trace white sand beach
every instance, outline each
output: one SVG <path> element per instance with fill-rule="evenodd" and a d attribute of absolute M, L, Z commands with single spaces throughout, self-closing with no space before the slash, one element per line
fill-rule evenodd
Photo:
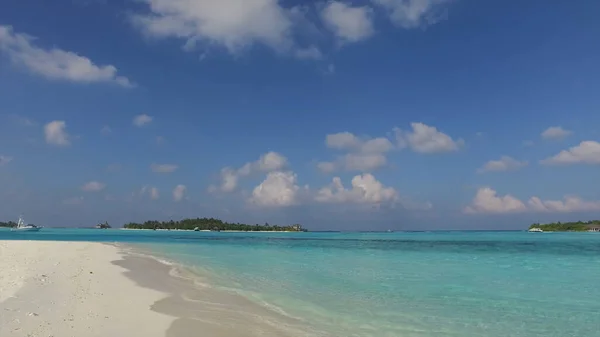
<path fill-rule="evenodd" d="M 79 337 L 94 336 L 164 336 L 175 318 L 151 310 L 152 304 L 168 295 L 159 291 L 141 287 L 122 273 L 127 270 L 111 262 L 123 258 L 118 247 L 100 243 L 80 242 L 9 241 L 0 241 L 0 337 L 17 336 L 75 336 Z"/>

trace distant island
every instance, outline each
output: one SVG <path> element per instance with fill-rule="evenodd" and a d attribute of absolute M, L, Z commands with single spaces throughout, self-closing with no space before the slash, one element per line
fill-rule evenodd
<path fill-rule="evenodd" d="M 536 229 L 536 228 L 546 232 L 586 232 L 590 231 L 595 232 L 600 232 L 600 220 L 593 220 L 585 222 L 581 221 L 575 222 L 566 222 L 562 223 L 560 222 L 544 224 L 535 223 L 530 226 L 528 230 Z"/>
<path fill-rule="evenodd" d="M 0 222 L 0 228 L 4 227 L 7 228 L 17 227 L 17 223 L 13 221 L 10 221 L 6 222 Z M 34 224 L 29 224 L 32 225 Z"/>
<path fill-rule="evenodd" d="M 263 225 L 258 224 L 252 225 L 237 223 L 231 223 L 225 222 L 219 219 L 211 218 L 197 218 L 195 219 L 185 219 L 178 221 L 147 221 L 143 223 L 129 223 L 124 225 L 123 228 L 128 229 L 172 230 L 185 230 L 208 231 L 247 231 L 262 232 L 266 231 L 271 232 L 304 232 L 308 231 L 299 224 L 287 225 L 270 225 L 266 223 Z"/>
<path fill-rule="evenodd" d="M 9 228 L 16 227 L 17 225 L 17 223 L 13 221 L 9 221 L 7 222 L 0 222 L 0 227 L 5 227 Z"/>

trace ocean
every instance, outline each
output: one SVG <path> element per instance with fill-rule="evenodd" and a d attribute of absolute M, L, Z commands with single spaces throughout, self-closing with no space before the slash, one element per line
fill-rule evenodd
<path fill-rule="evenodd" d="M 197 276 L 198 285 L 241 296 L 262 307 L 301 322 L 307 327 L 305 336 L 416 337 L 452 336 L 469 337 L 534 337 L 598 336 L 600 329 L 600 234 L 592 233 L 462 232 L 326 233 L 220 233 L 207 232 L 44 229 L 38 233 L 18 233 L 0 230 L 0 240 L 13 239 L 119 242 L 135 249 L 182 266 Z"/>

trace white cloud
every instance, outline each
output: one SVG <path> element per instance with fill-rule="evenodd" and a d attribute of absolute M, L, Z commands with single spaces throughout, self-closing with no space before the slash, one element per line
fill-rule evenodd
<path fill-rule="evenodd" d="M 286 172 L 278 171 L 268 172 L 266 179 L 259 185 L 254 188 L 251 197 L 247 200 L 252 204 L 267 207 L 284 207 L 293 205 L 298 203 L 298 195 L 300 188 L 297 184 L 297 175 L 290 171 Z"/>
<path fill-rule="evenodd" d="M 528 161 L 519 161 L 511 157 L 507 156 L 503 156 L 498 160 L 491 160 L 486 163 L 483 167 L 477 170 L 478 174 L 479 173 L 494 171 L 504 171 L 517 170 L 523 167 L 528 165 Z"/>
<path fill-rule="evenodd" d="M 150 195 L 151 199 L 155 200 L 159 198 L 159 191 L 156 187 L 152 187 L 150 190 Z"/>
<path fill-rule="evenodd" d="M 369 37 L 374 33 L 373 24 L 373 12 L 371 8 L 367 6 L 357 7 L 352 7 L 342 2 L 336 1 L 331 1 L 325 6 L 321 12 L 321 17 L 328 28 L 343 42 L 357 42 L 365 39 Z"/>
<path fill-rule="evenodd" d="M 172 37 L 186 40 L 185 49 L 190 50 L 199 42 L 225 47 L 229 52 L 234 54 L 255 44 L 265 45 L 279 52 L 286 52 L 294 48 L 294 43 L 291 36 L 295 20 L 302 14 L 298 8 L 289 9 L 281 7 L 278 0 L 197 0 L 193 1 L 185 0 L 140 0 L 149 6 L 151 15 L 133 15 L 133 23 L 147 35 L 161 38 Z"/>
<path fill-rule="evenodd" d="M 479 189 L 471 205 L 465 207 L 464 212 L 469 214 L 480 213 L 501 213 L 536 212 L 550 212 L 559 213 L 595 211 L 600 211 L 600 201 L 587 201 L 577 196 L 569 195 L 565 196 L 563 200 L 542 200 L 538 197 L 534 196 L 527 201 L 527 205 L 518 199 L 510 195 L 506 195 L 502 197 L 496 196 L 496 191 L 488 187 L 484 187 Z"/>
<path fill-rule="evenodd" d="M 3 166 L 9 163 L 13 160 L 13 158 L 9 156 L 0 155 L 0 166 Z"/>
<path fill-rule="evenodd" d="M 173 189 L 172 193 L 174 201 L 178 202 L 182 200 L 184 197 L 186 190 L 187 189 L 185 185 L 179 184 Z"/>
<path fill-rule="evenodd" d="M 386 138 L 381 137 L 372 139 L 368 138 L 360 138 L 349 132 L 341 132 L 334 134 L 330 134 L 326 136 L 326 146 L 332 149 L 354 151 L 366 153 L 381 153 L 389 151 L 393 149 L 393 144 Z"/>
<path fill-rule="evenodd" d="M 572 133 L 572 131 L 566 130 L 559 126 L 554 126 L 556 127 L 550 127 L 541 133 L 541 137 L 544 139 L 552 139 L 556 140 L 558 139 L 562 139 L 566 137 Z"/>
<path fill-rule="evenodd" d="M 84 191 L 91 192 L 95 192 L 100 191 L 104 189 L 106 185 L 103 183 L 95 181 L 90 181 L 82 186 L 81 189 Z"/>
<path fill-rule="evenodd" d="M 135 116 L 133 120 L 133 125 L 140 127 L 144 126 L 152 122 L 154 118 L 146 114 L 141 114 L 136 116 Z"/>
<path fill-rule="evenodd" d="M 353 134 L 349 132 L 342 132 L 334 134 L 330 134 L 326 136 L 326 143 L 327 147 L 334 149 L 343 150 L 348 150 L 353 149 L 359 146 L 361 142 L 359 138 Z"/>
<path fill-rule="evenodd" d="M 397 146 L 400 148 L 404 147 L 408 145 L 412 150 L 416 152 L 429 154 L 434 153 L 458 151 L 464 144 L 463 139 L 454 140 L 448 135 L 437 130 L 437 128 L 421 123 L 414 122 L 411 123 L 412 131 L 404 131 L 398 128 L 394 129 L 397 141 Z"/>
<path fill-rule="evenodd" d="M 386 138 L 381 137 L 377 138 L 360 138 L 349 132 L 343 132 L 339 133 L 326 135 L 326 146 L 332 149 L 348 151 L 348 154 L 339 157 L 333 162 L 320 162 L 316 165 L 322 172 L 329 173 L 340 169 L 350 171 L 369 171 L 386 165 L 387 161 L 384 153 L 388 152 L 394 148 L 393 144 Z"/>
<path fill-rule="evenodd" d="M 381 6 L 389 12 L 390 19 L 396 26 L 407 29 L 421 27 L 434 24 L 443 18 L 443 17 L 438 10 L 444 4 L 451 0 L 371 0 L 376 4 Z"/>
<path fill-rule="evenodd" d="M 544 212 L 566 212 L 564 213 L 573 212 L 600 211 L 600 201 L 586 201 L 576 196 L 565 196 L 563 201 L 557 200 L 551 200 L 543 201 L 537 197 L 533 197 L 527 202 L 533 211 Z"/>
<path fill-rule="evenodd" d="M 510 195 L 498 196 L 496 191 L 488 187 L 479 188 L 470 206 L 465 207 L 464 212 L 469 214 L 478 213 L 512 213 L 523 212 L 527 210 L 527 207 L 518 199 Z"/>
<path fill-rule="evenodd" d="M 386 187 L 371 174 L 366 173 L 354 177 L 351 182 L 352 187 L 349 190 L 344 187 L 339 177 L 334 177 L 330 185 L 322 188 L 318 191 L 315 197 L 316 201 L 324 203 L 347 203 L 370 204 L 379 204 L 395 202 L 398 198 L 398 193 L 393 187 Z"/>
<path fill-rule="evenodd" d="M 171 173 L 178 169 L 178 165 L 172 164 L 152 164 L 151 166 L 151 170 L 156 173 Z"/>
<path fill-rule="evenodd" d="M 53 121 L 48 123 L 44 126 L 45 140 L 49 144 L 60 146 L 66 146 L 70 145 L 70 137 L 66 130 L 66 121 Z"/>
<path fill-rule="evenodd" d="M 595 141 L 582 141 L 579 145 L 572 147 L 567 150 L 563 150 L 554 156 L 541 161 L 542 164 L 551 165 L 558 165 L 562 164 L 566 165 L 571 164 L 600 164 L 600 143 Z"/>
<path fill-rule="evenodd" d="M 236 189 L 240 178 L 248 176 L 256 172 L 269 172 L 278 171 L 286 167 L 288 164 L 287 158 L 276 152 L 271 151 L 260 156 L 258 160 L 244 164 L 243 166 L 237 169 L 226 167 L 222 169 L 220 174 L 221 178 L 221 183 L 219 187 L 211 186 L 209 187 L 209 191 L 214 191 L 219 190 L 223 192 L 231 192 Z"/>
<path fill-rule="evenodd" d="M 45 49 L 33 45 L 35 38 L 21 33 L 14 32 L 12 27 L 0 25 L 0 51 L 7 53 L 11 60 L 16 64 L 24 66 L 32 72 L 53 80 L 66 80 L 74 82 L 86 83 L 99 82 L 111 82 L 124 87 L 134 87 L 128 78 L 117 75 L 117 68 L 112 65 L 99 66 L 93 63 L 89 58 L 81 56 L 73 52 L 61 50 L 57 48 Z"/>

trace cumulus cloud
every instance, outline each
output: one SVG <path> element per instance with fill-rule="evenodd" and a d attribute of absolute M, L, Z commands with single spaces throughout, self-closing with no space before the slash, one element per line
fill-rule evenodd
<path fill-rule="evenodd" d="M 286 157 L 276 152 L 271 151 L 260 156 L 259 159 L 253 162 L 249 162 L 237 169 L 229 167 L 223 168 L 220 173 L 220 178 L 221 182 L 219 187 L 212 185 L 209 188 L 210 191 L 232 192 L 236 189 L 240 178 L 245 177 L 257 172 L 269 172 L 278 171 L 284 168 L 289 164 Z"/>
<path fill-rule="evenodd" d="M 532 197 L 528 202 L 529 207 L 534 211 L 543 212 L 577 212 L 596 211 L 600 211 L 600 201 L 586 201 L 576 196 L 565 196 L 563 200 L 548 200 L 544 201 L 537 197 Z"/>
<path fill-rule="evenodd" d="M 65 80 L 73 82 L 85 83 L 102 82 L 111 82 L 123 87 L 133 87 L 134 85 L 127 77 L 117 75 L 117 68 L 112 65 L 108 65 L 100 66 L 95 64 L 88 58 L 69 51 L 65 51 L 57 48 L 45 49 L 38 47 L 33 44 L 35 38 L 25 34 L 14 32 L 11 26 L 0 25 L 0 50 L 8 55 L 13 63 L 26 67 L 31 72 L 42 76 L 52 80 Z"/>
<path fill-rule="evenodd" d="M 252 204 L 265 207 L 285 207 L 297 204 L 300 188 L 297 184 L 297 176 L 294 172 L 288 171 L 286 172 L 278 171 L 268 173 L 264 181 L 253 189 L 252 194 L 248 200 Z"/>
<path fill-rule="evenodd" d="M 160 38 L 172 37 L 185 40 L 185 49 L 191 49 L 199 42 L 221 46 L 234 54 L 255 44 L 265 45 L 279 52 L 287 52 L 294 48 L 292 33 L 295 18 L 302 15 L 299 8 L 285 8 L 281 6 L 278 0 L 198 0 L 194 1 L 180 0 L 140 0 L 148 5 L 150 13 L 146 15 L 138 14 L 132 17 L 133 24 L 147 35 Z"/>
<path fill-rule="evenodd" d="M 557 165 L 580 164 L 600 164 L 600 143 L 595 141 L 582 141 L 579 145 L 572 147 L 567 150 L 563 150 L 554 156 L 541 161 L 542 164 L 549 165 Z"/>
<path fill-rule="evenodd" d="M 172 164 L 152 164 L 151 166 L 151 170 L 156 173 L 171 173 L 178 169 L 178 165 Z"/>
<path fill-rule="evenodd" d="M 8 156 L 0 155 L 0 166 L 3 166 L 9 163 L 13 160 L 13 158 Z"/>
<path fill-rule="evenodd" d="M 517 170 L 523 167 L 528 165 L 528 161 L 519 161 L 511 157 L 507 156 L 503 156 L 498 160 L 491 160 L 485 163 L 483 167 L 477 170 L 478 173 L 481 173 L 495 171 L 506 171 Z"/>
<path fill-rule="evenodd" d="M 133 125 L 140 127 L 144 126 L 152 122 L 154 118 L 146 114 L 141 114 L 136 116 L 135 116 L 133 120 Z"/>
<path fill-rule="evenodd" d="M 303 59 L 322 59 L 322 53 L 315 44 L 321 41 L 325 31 L 320 31 L 319 24 L 313 20 L 320 17 L 324 27 L 343 43 L 356 42 L 367 38 L 373 34 L 373 9 L 369 6 L 352 6 L 346 1 L 329 1 L 322 5 L 297 4 L 278 0 L 139 0 L 146 7 L 146 11 L 137 13 L 131 16 L 131 23 L 147 37 L 180 39 L 185 51 L 201 49 L 202 55 L 206 55 L 208 47 L 219 47 L 235 55 L 256 45 L 264 46 L 278 53 L 292 56 Z M 424 27 L 435 23 L 444 17 L 443 4 L 451 0 L 371 0 L 372 3 L 385 11 L 395 26 L 406 29 Z M 319 12 L 313 13 L 313 8 Z"/>
<path fill-rule="evenodd" d="M 391 151 L 394 147 L 390 140 L 384 137 L 374 138 L 359 137 L 349 132 L 343 132 L 339 133 L 326 135 L 326 144 L 327 148 L 349 152 L 343 156 L 338 156 L 336 160 L 331 162 L 319 162 L 316 167 L 326 174 L 337 170 L 358 171 L 370 171 L 386 165 L 387 161 L 385 153 Z"/>
<path fill-rule="evenodd" d="M 365 39 L 369 37 L 374 33 L 373 24 L 373 12 L 371 8 L 367 6 L 357 7 L 353 7 L 338 1 L 331 1 L 321 10 L 321 17 L 325 24 L 335 35 L 342 42 L 357 42 Z"/>
<path fill-rule="evenodd" d="M 348 189 L 344 187 L 339 177 L 334 177 L 330 185 L 320 189 L 315 196 L 315 200 L 322 203 L 342 203 L 375 204 L 392 203 L 398 200 L 398 193 L 393 187 L 386 187 L 371 174 L 365 173 L 354 177 L 351 181 L 351 188 Z"/>
<path fill-rule="evenodd" d="M 559 126 L 553 126 L 555 127 L 550 127 L 541 133 L 541 137 L 544 139 L 550 140 L 551 139 L 555 140 L 562 139 L 568 136 L 572 133 L 572 131 L 566 130 Z"/>
<path fill-rule="evenodd" d="M 451 0 L 372 0 L 372 2 L 387 10 L 389 17 L 393 24 L 399 27 L 407 29 L 422 27 L 434 24 L 444 18 L 442 10 L 444 4 L 448 3 Z"/>
<path fill-rule="evenodd" d="M 103 183 L 96 181 L 91 181 L 89 182 L 84 184 L 81 188 L 83 191 L 91 192 L 95 192 L 100 191 L 104 189 L 106 185 Z"/>
<path fill-rule="evenodd" d="M 488 187 L 483 187 L 478 190 L 475 197 L 470 205 L 464 208 L 464 212 L 468 214 L 483 213 L 494 213 L 498 214 L 503 213 L 538 212 L 562 212 L 566 213 L 571 212 L 600 211 L 600 201 L 587 201 L 577 196 L 568 195 L 564 197 L 564 200 L 542 200 L 538 197 L 534 196 L 529 199 L 526 204 L 512 195 L 498 196 L 496 191 Z"/>
<path fill-rule="evenodd" d="M 479 188 L 470 206 L 467 206 L 464 210 L 465 213 L 512 213 L 523 212 L 527 210 L 527 209 L 524 203 L 518 199 L 510 195 L 498 196 L 496 191 L 488 187 Z"/>
<path fill-rule="evenodd" d="M 187 189 L 185 185 L 179 184 L 173 189 L 172 193 L 174 201 L 178 202 L 182 200 L 184 198 L 186 190 Z"/>
<path fill-rule="evenodd" d="M 394 128 L 398 148 L 409 146 L 413 151 L 428 154 L 436 153 L 457 151 L 464 145 L 464 141 L 462 139 L 454 140 L 448 135 L 440 131 L 435 127 L 418 122 L 413 122 L 411 125 L 412 131 L 404 131 L 398 128 Z"/>
<path fill-rule="evenodd" d="M 70 137 L 66 130 L 66 121 L 53 121 L 48 123 L 44 126 L 45 140 L 49 144 L 60 146 L 66 146 L 70 145 Z"/>

